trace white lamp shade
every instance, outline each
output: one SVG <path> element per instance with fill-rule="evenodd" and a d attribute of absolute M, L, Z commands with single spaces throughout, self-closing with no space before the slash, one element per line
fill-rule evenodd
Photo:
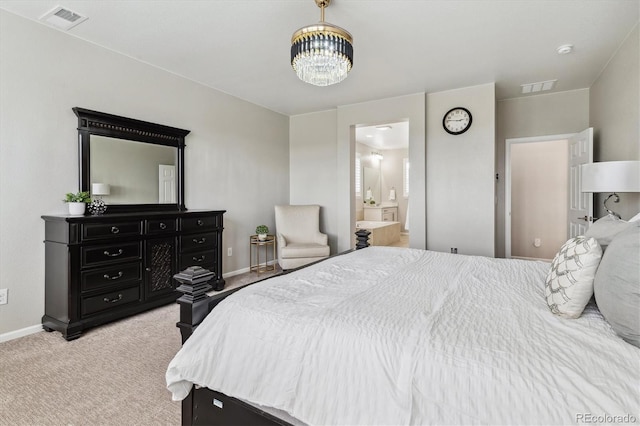
<path fill-rule="evenodd" d="M 99 183 L 93 183 L 92 186 L 92 195 L 109 195 L 110 193 L 110 186 L 109 184 Z"/>
<path fill-rule="evenodd" d="M 581 166 L 581 174 L 582 192 L 601 193 L 640 192 L 640 161 L 611 161 L 609 162 L 600 162 L 585 164 Z"/>

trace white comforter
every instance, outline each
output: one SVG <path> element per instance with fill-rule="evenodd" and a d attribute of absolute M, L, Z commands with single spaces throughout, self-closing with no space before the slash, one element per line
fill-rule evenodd
<path fill-rule="evenodd" d="M 165 376 L 174 400 L 184 399 L 194 383 L 257 404 L 284 410 L 304 423 L 322 425 L 479 424 L 553 424 L 584 423 L 585 416 L 631 416 L 640 422 L 640 350 L 618 338 L 593 305 L 587 308 L 581 318 L 573 320 L 553 316 L 544 300 L 544 280 L 549 263 L 454 255 L 413 249 L 373 247 L 332 258 L 303 270 L 255 284 L 231 296 L 215 308 L 171 362 Z"/>

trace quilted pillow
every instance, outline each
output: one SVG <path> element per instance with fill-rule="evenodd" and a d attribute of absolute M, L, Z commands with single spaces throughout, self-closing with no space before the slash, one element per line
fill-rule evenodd
<path fill-rule="evenodd" d="M 604 255 L 596 274 L 594 284 L 594 290 L 596 302 L 602 314 L 618 335 L 631 344 L 640 347 L 640 224 L 617 235 L 612 241 Z"/>
<path fill-rule="evenodd" d="M 585 237 L 592 237 L 596 239 L 604 252 L 615 236 L 635 225 L 634 224 L 620 219 L 612 215 L 608 215 L 599 219 L 592 224 L 585 233 Z"/>
<path fill-rule="evenodd" d="M 602 249 L 594 237 L 578 236 L 567 241 L 553 259 L 545 284 L 545 294 L 547 303 L 552 313 L 569 318 L 578 318 L 593 295 L 593 286 L 595 274 L 602 255 Z"/>

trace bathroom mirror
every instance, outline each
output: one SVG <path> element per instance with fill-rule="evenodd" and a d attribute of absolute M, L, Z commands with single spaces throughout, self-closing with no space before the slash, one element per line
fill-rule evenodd
<path fill-rule="evenodd" d="M 108 205 L 107 213 L 138 211 L 154 211 L 185 210 L 184 199 L 184 139 L 189 131 L 75 107 L 73 111 L 78 117 L 79 148 L 80 158 L 79 174 L 81 191 L 87 191 L 100 198 Z M 103 195 L 95 195 L 95 184 L 99 184 Z"/>
<path fill-rule="evenodd" d="M 367 202 L 368 194 L 369 189 L 373 198 L 378 205 L 382 201 L 381 196 L 381 180 L 380 171 L 378 168 L 364 167 L 363 170 L 363 199 Z"/>

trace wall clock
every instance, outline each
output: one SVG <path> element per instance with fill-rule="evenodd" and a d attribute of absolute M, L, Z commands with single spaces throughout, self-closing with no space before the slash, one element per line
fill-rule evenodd
<path fill-rule="evenodd" d="M 463 133 L 469 129 L 471 125 L 472 121 L 472 116 L 470 112 L 466 108 L 460 107 L 455 107 L 450 110 L 444 115 L 443 120 L 443 126 L 445 130 L 449 133 L 453 135 L 458 135 Z"/>

